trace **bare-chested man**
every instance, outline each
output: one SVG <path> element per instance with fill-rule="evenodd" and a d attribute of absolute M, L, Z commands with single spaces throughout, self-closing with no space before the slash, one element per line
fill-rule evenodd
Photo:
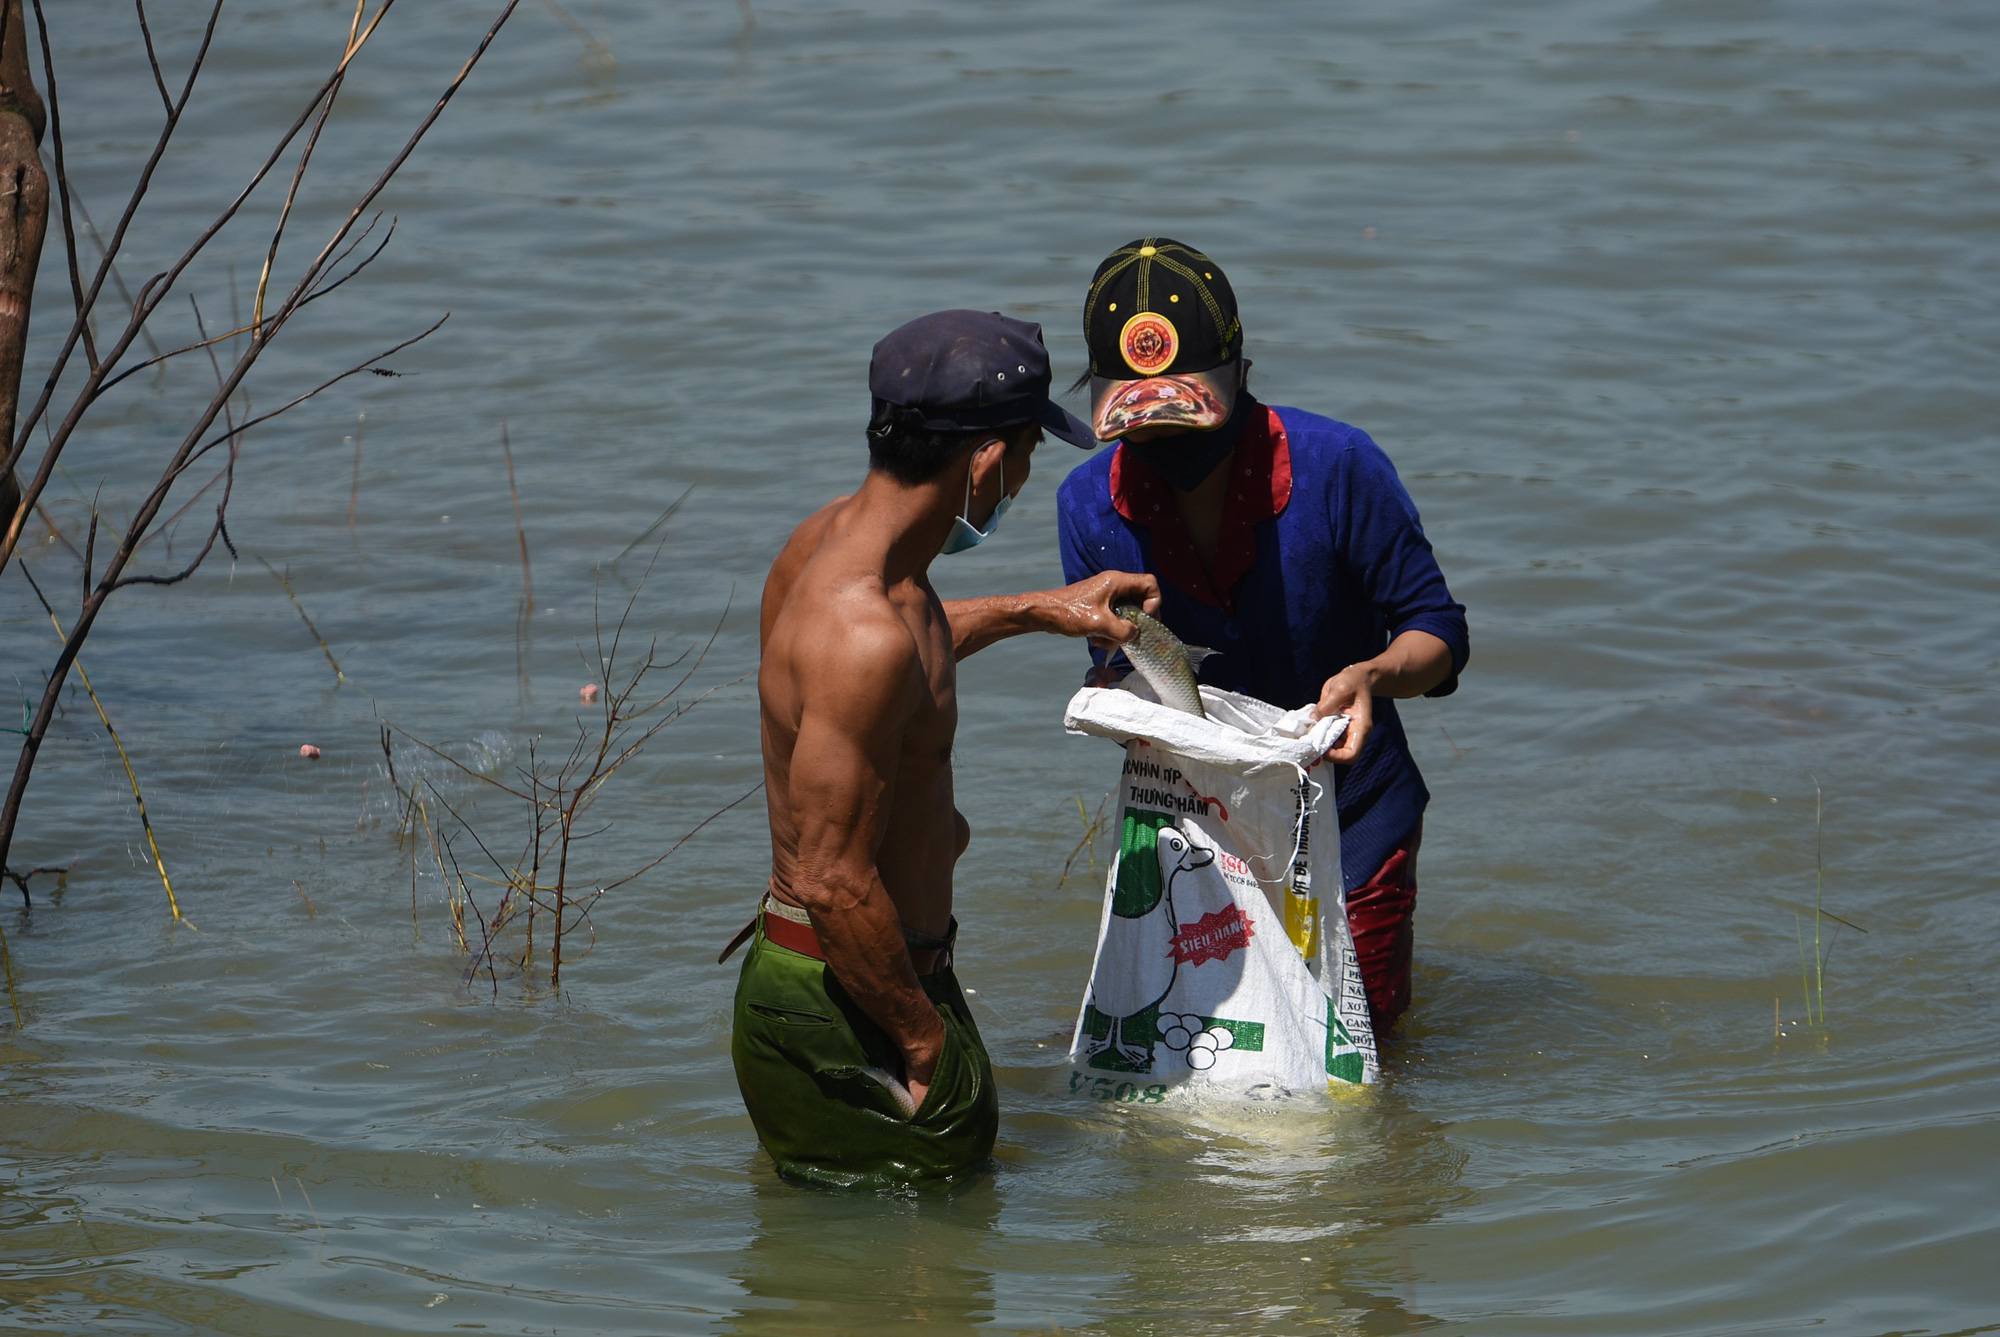
<path fill-rule="evenodd" d="M 1061 590 L 942 603 L 927 578 L 932 559 L 979 543 L 1022 489 L 1043 427 L 1084 448 L 1096 444 L 1088 428 L 1049 401 L 1050 369 L 1038 326 L 987 313 L 948 310 L 905 324 L 877 345 L 871 367 L 870 471 L 855 494 L 835 500 L 800 525 L 774 564 L 763 593 L 759 685 L 773 872 L 736 994 L 732 1051 L 740 1087 L 760 1139 L 784 1174 L 827 1183 L 882 1185 L 940 1179 L 987 1162 L 997 1129 L 998 1104 L 987 1055 L 952 972 L 953 866 L 971 837 L 954 805 L 951 754 L 957 718 L 955 662 L 1001 638 L 1036 630 L 1122 643 L 1136 630 L 1110 611 L 1115 603 L 1158 604 L 1154 576 L 1107 572 Z"/>

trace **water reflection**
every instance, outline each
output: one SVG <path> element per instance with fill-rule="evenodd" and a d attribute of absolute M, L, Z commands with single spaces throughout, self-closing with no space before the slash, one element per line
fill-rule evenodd
<path fill-rule="evenodd" d="M 1064 1328 L 1172 1323 L 1178 1331 L 1288 1331 L 1295 1327 L 1358 1333 L 1409 1332 L 1432 1321 L 1418 1305 L 1410 1234 L 1466 1198 L 1460 1179 L 1465 1158 L 1439 1125 L 1390 1085 L 1350 1095 L 1146 1110 L 1111 1107 L 1035 1111 L 1010 1123 L 1033 1142 L 1028 1155 L 1008 1157 L 1023 1168 L 1003 1181 L 1011 1201 L 1061 1203 L 1056 1213 L 1002 1221 L 1002 1236 L 1029 1250 L 1045 1275 L 1050 1257 L 1075 1257 L 1085 1243 L 1098 1279 L 1078 1277 L 1075 1295 L 1051 1291 L 1017 1306 L 1046 1325 Z"/>
<path fill-rule="evenodd" d="M 800 1187 L 779 1180 L 766 1164 L 752 1187 L 756 1232 L 733 1275 L 750 1297 L 724 1331 L 747 1334 L 851 1332 L 867 1324 L 921 1323 L 926 1331 L 949 1333 L 991 1323 L 994 1317 L 994 1280 L 984 1257 L 1001 1210 L 1001 1195 L 990 1177 L 945 1191 L 906 1195 L 865 1195 Z"/>

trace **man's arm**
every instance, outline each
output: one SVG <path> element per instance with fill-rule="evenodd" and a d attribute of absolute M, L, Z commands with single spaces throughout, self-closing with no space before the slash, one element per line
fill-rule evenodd
<path fill-rule="evenodd" d="M 944 1037 L 941 1020 L 919 983 L 904 942 L 899 915 L 880 878 L 877 862 L 889 818 L 887 805 L 906 728 L 925 690 L 920 657 L 908 631 L 890 617 L 846 623 L 828 619 L 833 632 L 817 652 L 804 686 L 802 714 L 791 757 L 789 800 L 798 835 L 796 865 L 790 891 L 809 913 L 829 967 L 855 1001 L 902 1052 L 909 1092 L 920 1105 L 934 1073 Z"/>
<path fill-rule="evenodd" d="M 1151 613 L 1161 602 L 1157 578 L 1149 574 L 1106 571 L 1056 590 L 945 601 L 943 606 L 953 634 L 955 658 L 961 661 L 998 640 L 1026 633 L 1039 632 L 1090 638 L 1095 645 L 1116 646 L 1137 636 L 1137 628 L 1111 611 L 1115 605 L 1134 603 Z"/>

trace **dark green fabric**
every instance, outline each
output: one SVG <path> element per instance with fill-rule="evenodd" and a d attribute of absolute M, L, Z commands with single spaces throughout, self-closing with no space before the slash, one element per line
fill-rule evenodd
<path fill-rule="evenodd" d="M 944 1024 L 944 1045 L 932 1085 L 914 1118 L 905 1117 L 893 1096 L 864 1070 L 871 1067 L 899 1073 L 901 1056 L 885 1034 L 861 1011 L 823 962 L 769 942 L 760 925 L 743 963 L 735 999 L 732 1056 L 739 1086 L 759 1139 L 784 1175 L 840 1187 L 889 1187 L 940 1181 L 987 1165 L 997 1131 L 998 1103 L 990 1061 L 953 973 L 948 968 L 920 978 Z"/>

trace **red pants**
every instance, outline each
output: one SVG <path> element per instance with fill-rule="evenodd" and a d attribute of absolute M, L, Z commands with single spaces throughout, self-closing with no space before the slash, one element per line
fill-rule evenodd
<path fill-rule="evenodd" d="M 1402 846 L 1395 850 L 1369 881 L 1347 892 L 1346 908 L 1376 1036 L 1387 1035 L 1409 1006 L 1413 937 L 1413 917 L 1417 891 L 1415 868 L 1422 832 L 1421 825 Z"/>

